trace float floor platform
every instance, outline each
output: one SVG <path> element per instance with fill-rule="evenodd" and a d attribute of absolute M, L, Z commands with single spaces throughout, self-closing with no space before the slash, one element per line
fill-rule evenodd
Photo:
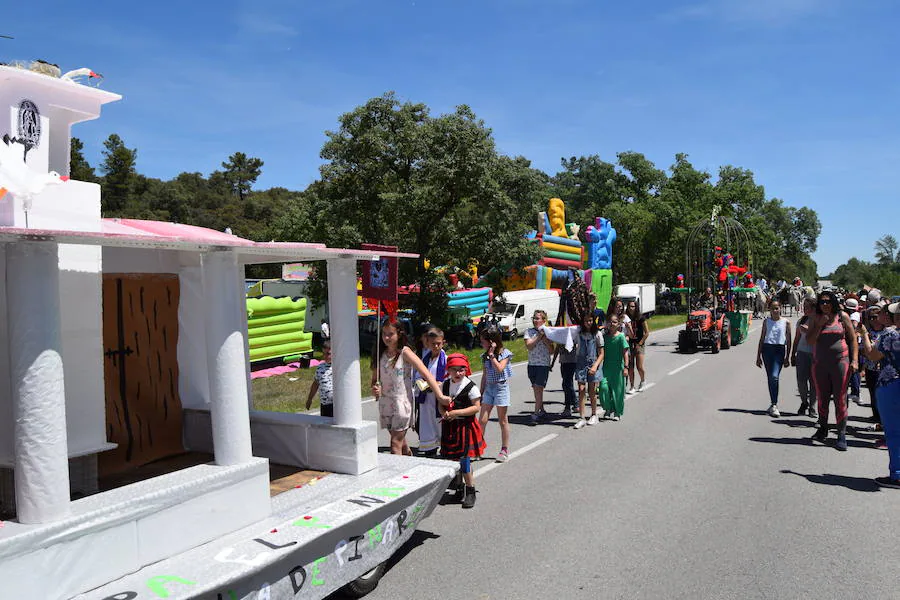
<path fill-rule="evenodd" d="M 146 566 L 117 580 L 75 597 L 79 600 L 127 600 L 207 598 L 211 600 L 322 598 L 388 559 L 433 510 L 458 468 L 457 462 L 379 454 L 376 468 L 361 475 L 330 474 L 311 485 L 295 486 L 296 477 L 315 477 L 308 472 L 295 471 L 284 478 L 273 476 L 272 487 L 286 488 L 272 497 L 272 513 L 269 517 L 185 552 Z"/>
<path fill-rule="evenodd" d="M 158 460 L 123 473 L 99 478 L 99 487 L 101 492 L 110 490 L 198 465 L 213 463 L 215 458 L 210 454 L 201 452 L 188 452 L 179 455 Z M 307 470 L 295 467 L 269 463 L 270 496 L 274 496 L 325 477 L 328 473 L 323 471 Z"/>

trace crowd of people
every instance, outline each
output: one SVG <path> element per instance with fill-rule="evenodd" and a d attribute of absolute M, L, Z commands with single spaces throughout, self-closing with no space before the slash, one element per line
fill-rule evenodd
<path fill-rule="evenodd" d="M 481 459 L 486 448 L 485 430 L 495 409 L 500 432 L 500 448 L 495 461 L 502 463 L 509 459 L 510 447 L 509 414 L 513 353 L 504 346 L 502 331 L 494 325 L 480 328 L 482 375 L 479 385 L 472 382 L 470 360 L 463 354 L 445 352 L 445 333 L 437 327 L 427 326 L 418 341 L 419 353 L 414 350 L 404 328 L 387 319 L 381 326 L 381 344 L 373 364 L 371 386 L 378 403 L 380 426 L 389 431 L 391 453 L 413 455 L 406 440 L 408 431 L 413 428 L 419 437 L 418 454 L 460 461 L 460 474 L 452 485 L 463 508 L 474 507 L 476 495 L 472 462 Z M 637 302 L 612 298 L 607 310 L 584 315 L 582 322 L 570 327 L 549 327 L 546 311 L 536 310 L 524 338 L 528 356 L 527 372 L 534 396 L 534 409 L 528 423 L 535 426 L 552 418 L 573 419 L 573 429 L 597 424 L 601 418 L 619 422 L 624 413 L 625 396 L 643 391 L 645 383 L 644 350 L 651 329 Z M 559 362 L 565 401 L 563 412 L 552 416 L 544 409 L 543 394 L 554 363 Z M 315 388 L 310 391 L 309 400 L 323 385 L 317 372 Z"/>
<path fill-rule="evenodd" d="M 794 328 L 781 314 L 781 304 L 773 299 L 768 303 L 769 315 L 763 322 L 755 364 L 765 368 L 769 392 L 769 416 L 778 417 L 779 379 L 783 367 L 794 366 L 801 403 L 797 413 L 815 419 L 818 426 L 810 441 L 825 444 L 830 430 L 829 419 L 830 406 L 834 406 L 835 449 L 847 452 L 848 402 L 862 403 L 860 392 L 863 380 L 868 390 L 872 414 L 869 430 L 883 434 L 873 441 L 876 448 L 887 448 L 889 456 L 888 476 L 874 478 L 877 483 L 885 487 L 900 488 L 900 329 L 900 302 L 891 302 L 883 298 L 879 290 L 870 290 L 865 294 L 849 294 L 841 299 L 835 291 L 826 290 L 803 300 L 802 313 Z"/>

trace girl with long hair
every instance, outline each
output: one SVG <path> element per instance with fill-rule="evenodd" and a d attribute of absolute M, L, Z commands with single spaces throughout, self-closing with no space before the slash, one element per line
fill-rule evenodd
<path fill-rule="evenodd" d="M 406 434 L 411 424 L 412 410 L 412 382 L 411 375 L 413 368 L 425 379 L 439 402 L 447 400 L 434 376 L 409 346 L 405 330 L 394 321 L 386 320 L 382 325 L 381 337 L 382 343 L 372 369 L 372 392 L 378 402 L 380 422 L 382 428 L 390 432 L 392 454 L 413 455 L 406 441 Z"/>

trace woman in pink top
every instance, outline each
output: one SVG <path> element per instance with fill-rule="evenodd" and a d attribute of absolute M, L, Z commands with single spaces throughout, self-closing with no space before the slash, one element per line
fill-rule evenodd
<path fill-rule="evenodd" d="M 836 450 L 847 451 L 846 433 L 847 415 L 847 390 L 850 374 L 858 369 L 858 347 L 855 329 L 848 315 L 841 311 L 837 298 L 833 293 L 825 291 L 819 294 L 816 311 L 807 335 L 807 340 L 814 350 L 813 374 L 819 410 L 819 427 L 812 440 L 824 443 L 827 437 L 829 402 L 834 397 L 837 435 Z"/>

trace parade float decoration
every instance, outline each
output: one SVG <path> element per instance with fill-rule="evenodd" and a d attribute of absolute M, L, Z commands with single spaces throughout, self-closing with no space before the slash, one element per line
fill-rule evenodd
<path fill-rule="evenodd" d="M 249 241 L 226 233 L 174 223 L 101 217 L 100 185 L 72 180 L 32 192 L 26 226 L 25 211 L 29 190 L 17 187 L 12 161 L 21 161 L 36 179 L 53 171 L 68 176 L 72 124 L 97 118 L 103 105 L 121 99 L 117 94 L 28 70 L 0 66 L 0 144 L 6 146 L 0 177 L 0 259 L 6 275 L 0 279 L 0 569 L 4 598 L 68 599 L 223 598 L 238 600 L 322 597 L 369 572 L 364 582 L 376 582 L 385 562 L 431 512 L 456 470 L 454 464 L 378 454 L 376 423 L 362 419 L 356 295 L 357 262 L 417 257 L 397 252 L 328 248 L 321 244 Z M 254 411 L 250 380 L 247 309 L 243 271 L 247 264 L 326 261 L 334 372 L 334 419 L 305 414 Z M 329 472 L 316 486 L 293 482 L 303 468 Z"/>
<path fill-rule="evenodd" d="M 689 313 L 685 329 L 679 332 L 678 351 L 687 351 L 701 347 L 709 347 L 714 353 L 745 341 L 753 310 L 746 308 L 746 302 L 751 296 L 755 298 L 755 289 L 739 287 L 744 274 L 749 273 L 752 260 L 750 238 L 744 227 L 733 218 L 722 216 L 717 205 L 709 218 L 700 219 L 689 232 L 685 247 L 686 286 L 673 288 L 673 292 L 686 294 Z"/>
<path fill-rule="evenodd" d="M 527 234 L 527 238 L 540 245 L 544 252 L 543 256 L 536 264 L 519 269 L 493 269 L 484 275 L 482 282 L 505 291 L 514 291 L 532 289 L 553 289 L 561 293 L 569 287 L 576 275 L 594 295 L 597 306 L 606 306 L 611 298 L 613 273 L 613 246 L 618 235 L 608 219 L 598 217 L 583 232 L 576 223 L 565 223 L 565 204 L 560 198 L 551 198 L 547 212 L 538 213 L 538 228 Z M 584 237 L 584 243 L 579 238 L 580 232 Z"/>
<path fill-rule="evenodd" d="M 617 233 L 611 222 L 607 218 L 597 217 L 594 224 L 586 229 L 586 236 L 588 249 L 587 260 L 584 277 L 586 285 L 592 290 L 599 306 L 604 307 L 608 305 L 611 299 L 613 274 L 612 268 L 613 260 L 612 247 L 617 238 Z"/>

